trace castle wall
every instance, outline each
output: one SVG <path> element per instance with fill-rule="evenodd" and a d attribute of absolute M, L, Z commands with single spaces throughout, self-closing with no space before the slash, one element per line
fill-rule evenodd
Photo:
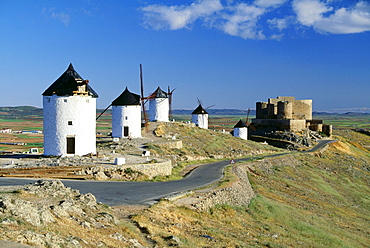
<path fill-rule="evenodd" d="M 129 137 L 134 138 L 141 137 L 141 105 L 130 105 L 128 106 L 112 106 L 112 137 Z M 125 127 L 128 128 L 128 135 L 125 135 Z"/>
<path fill-rule="evenodd" d="M 323 133 L 324 133 L 330 137 L 332 134 L 332 125 L 328 125 L 324 124 L 323 127 L 323 131 L 322 129 Z"/>
<path fill-rule="evenodd" d="M 277 115 L 277 106 L 274 104 L 268 103 L 267 106 L 267 119 L 276 119 Z"/>
<path fill-rule="evenodd" d="M 252 121 L 253 123 L 258 125 L 263 126 L 275 127 L 281 130 L 287 130 L 300 131 L 306 128 L 306 121 L 304 120 L 296 120 L 288 119 L 284 120 L 272 119 L 253 119 Z"/>
<path fill-rule="evenodd" d="M 269 103 L 265 102 L 257 102 L 256 105 L 256 118 L 259 119 L 266 119 L 267 117 L 267 104 Z"/>
<path fill-rule="evenodd" d="M 312 100 L 297 100 L 293 102 L 293 119 L 301 119 L 312 120 Z"/>
<path fill-rule="evenodd" d="M 69 97 L 53 95 L 51 96 L 43 96 L 43 106 L 44 118 L 43 122 L 44 142 L 44 155 L 62 156 L 75 155 L 85 155 L 91 153 L 96 154 L 96 99 L 85 95 L 67 96 Z M 70 154 L 67 153 L 67 138 L 74 138 L 74 148 L 75 152 Z"/>
<path fill-rule="evenodd" d="M 268 103 L 270 103 L 276 105 L 278 105 L 276 104 L 280 101 L 287 101 L 291 102 L 295 101 L 295 97 L 285 97 L 279 96 L 276 98 L 270 98 L 268 99 Z"/>
<path fill-rule="evenodd" d="M 168 122 L 169 120 L 169 99 L 167 98 L 153 98 L 149 100 L 149 121 L 159 121 Z"/>

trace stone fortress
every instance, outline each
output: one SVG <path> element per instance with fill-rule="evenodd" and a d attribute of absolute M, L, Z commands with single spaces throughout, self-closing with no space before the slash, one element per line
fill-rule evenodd
<path fill-rule="evenodd" d="M 295 97 L 282 97 L 280 96 L 276 98 L 269 98 L 267 102 L 256 102 L 256 118 L 252 120 L 252 125 L 255 130 L 251 130 L 252 133 L 258 131 L 280 131 L 289 130 L 294 132 L 298 132 L 307 129 L 314 131 L 322 132 L 329 136 L 332 134 L 332 126 L 324 124 L 322 120 L 312 120 L 312 100 L 296 100 Z"/>

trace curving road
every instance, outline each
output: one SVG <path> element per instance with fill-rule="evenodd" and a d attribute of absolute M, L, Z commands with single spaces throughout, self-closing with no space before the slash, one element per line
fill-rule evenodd
<path fill-rule="evenodd" d="M 306 151 L 307 152 L 315 152 L 321 149 L 327 145 L 331 143 L 337 142 L 337 140 L 331 140 L 326 139 L 322 140 L 319 140 L 317 145 L 312 148 L 311 149 Z"/>
<path fill-rule="evenodd" d="M 188 176 L 181 180 L 164 182 L 123 182 L 101 181 L 90 181 L 62 180 L 64 185 L 79 190 L 82 194 L 89 193 L 94 194 L 98 201 L 111 206 L 130 204 L 149 204 L 159 199 L 170 195 L 203 187 L 221 179 L 223 175 L 223 171 L 226 166 L 230 164 L 230 161 L 222 161 L 218 162 L 202 165 L 191 172 Z M 20 185 L 34 182 L 38 179 L 0 178 L 0 186 Z M 278 154 L 274 154 L 261 157 L 256 157 L 239 159 L 235 159 L 235 162 L 246 161 L 258 158 L 273 157 L 283 155 L 288 153 L 282 153 Z"/>
<path fill-rule="evenodd" d="M 101 181 L 90 181 L 62 180 L 64 185 L 79 190 L 82 194 L 91 193 L 96 197 L 97 201 L 112 206 L 130 204 L 150 204 L 163 197 L 191 190 L 203 187 L 217 181 L 223 177 L 223 171 L 226 166 L 230 164 L 230 161 L 222 161 L 218 162 L 202 165 L 191 172 L 188 176 L 181 180 L 164 182 L 123 182 Z M 0 186 L 21 185 L 35 182 L 37 179 L 0 178 Z M 273 157 L 284 155 L 289 153 L 281 153 L 263 156 L 257 156 L 249 158 L 235 159 L 236 162 L 248 161 L 254 159 Z M 330 140 L 321 140 L 319 144 L 307 152 L 314 152 L 326 145 L 336 141 Z"/>

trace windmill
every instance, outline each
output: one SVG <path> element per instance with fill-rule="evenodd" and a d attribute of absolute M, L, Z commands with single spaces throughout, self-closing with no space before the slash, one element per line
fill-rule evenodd
<path fill-rule="evenodd" d="M 215 105 L 210 106 L 206 108 L 203 108 L 201 100 L 198 97 L 197 99 L 199 104 L 197 108 L 192 112 L 192 123 L 195 123 L 195 125 L 201 128 L 208 129 L 208 114 L 206 110 L 207 109 L 214 106 Z"/>

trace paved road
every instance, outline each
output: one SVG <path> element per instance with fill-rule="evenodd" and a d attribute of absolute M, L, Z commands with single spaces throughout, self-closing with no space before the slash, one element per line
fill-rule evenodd
<path fill-rule="evenodd" d="M 305 152 L 315 152 L 319 150 L 325 146 L 331 143 L 337 142 L 337 140 L 319 140 L 317 145 L 309 150 Z"/>
<path fill-rule="evenodd" d="M 148 204 L 161 198 L 174 194 L 203 187 L 212 183 L 222 178 L 224 168 L 231 163 L 228 161 L 221 161 L 200 166 L 194 170 L 185 178 L 181 180 L 165 182 L 123 182 L 101 181 L 90 181 L 62 180 L 64 185 L 79 190 L 82 194 L 89 193 L 94 194 L 98 201 L 107 204 L 111 206 L 129 204 Z M 0 178 L 0 186 L 15 185 L 20 185 L 35 182 L 35 179 Z M 236 159 L 235 162 L 246 161 L 261 157 L 254 157 L 252 158 Z M 286 153 L 263 156 L 266 157 L 273 157 L 282 155 Z"/>
<path fill-rule="evenodd" d="M 212 183 L 222 178 L 224 168 L 231 163 L 229 161 L 222 161 L 203 165 L 192 171 L 189 176 L 181 180 L 165 182 L 123 182 L 101 181 L 90 181 L 62 180 L 64 185 L 79 190 L 82 194 L 90 193 L 94 194 L 98 202 L 101 202 L 111 206 L 130 204 L 149 204 L 163 197 L 203 187 Z M 0 178 L 0 186 L 19 185 L 35 182 L 35 179 Z M 330 143 L 335 142 L 335 140 L 321 140 L 318 145 L 307 152 L 314 152 Z M 287 154 L 289 153 L 280 153 L 271 155 L 249 158 L 239 159 L 235 159 L 235 162 L 247 161 L 251 159 L 273 157 Z"/>

